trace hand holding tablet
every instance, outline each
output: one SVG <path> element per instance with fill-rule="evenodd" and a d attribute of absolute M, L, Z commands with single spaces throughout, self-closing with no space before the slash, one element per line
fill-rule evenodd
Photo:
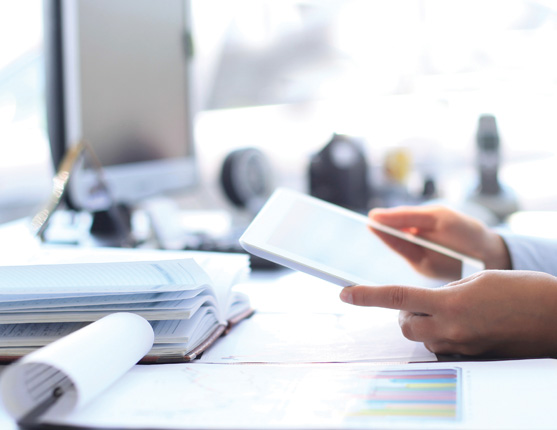
<path fill-rule="evenodd" d="M 356 285 L 405 284 L 432 286 L 444 284 L 446 280 L 434 280 L 419 274 L 398 254 L 388 247 L 370 228 L 440 253 L 462 264 L 463 277 L 485 268 L 482 262 L 430 241 L 373 221 L 366 216 L 301 193 L 285 189 L 278 189 L 267 202 L 239 240 L 241 245 L 250 253 L 277 263 L 321 278 L 342 286 Z"/>

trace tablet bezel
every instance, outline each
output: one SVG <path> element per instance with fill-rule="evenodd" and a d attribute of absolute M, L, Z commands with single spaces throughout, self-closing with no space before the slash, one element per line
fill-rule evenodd
<path fill-rule="evenodd" d="M 372 221 L 366 216 L 302 193 L 284 188 L 279 188 L 273 194 L 254 219 L 239 240 L 242 247 L 247 251 L 259 257 L 267 259 L 276 263 L 323 279 L 341 286 L 348 286 L 360 284 L 370 285 L 370 280 L 362 279 L 358 276 L 313 260 L 307 257 L 273 245 L 268 242 L 273 233 L 282 222 L 295 203 L 302 200 L 321 210 L 332 211 L 360 222 L 364 225 L 431 249 L 461 261 L 463 266 L 463 276 L 484 269 L 483 262 L 421 238 Z"/>

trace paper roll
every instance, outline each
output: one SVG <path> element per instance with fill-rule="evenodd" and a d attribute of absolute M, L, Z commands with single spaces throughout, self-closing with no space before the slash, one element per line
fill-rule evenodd
<path fill-rule="evenodd" d="M 55 410 L 57 414 L 63 415 L 87 403 L 123 375 L 149 351 L 153 344 L 154 336 L 152 326 L 143 318 L 133 313 L 115 313 L 105 317 L 26 356 L 6 368 L 0 381 L 0 387 L 6 410 L 18 421 L 30 415 L 39 415 L 48 409 Z"/>

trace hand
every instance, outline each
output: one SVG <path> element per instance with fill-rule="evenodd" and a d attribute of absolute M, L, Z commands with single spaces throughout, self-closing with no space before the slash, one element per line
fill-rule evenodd
<path fill-rule="evenodd" d="M 503 239 L 489 228 L 475 219 L 441 206 L 412 206 L 389 209 L 375 209 L 369 212 L 369 217 L 378 222 L 389 226 L 421 237 L 477 259 L 483 261 L 487 269 L 511 269 L 511 264 L 509 254 Z M 454 259 L 388 234 L 372 229 L 386 244 L 406 259 L 415 270 L 427 276 L 452 280 L 459 279 L 461 275 L 461 263 Z"/>
<path fill-rule="evenodd" d="M 345 302 L 363 306 L 376 306 L 401 310 L 399 320 L 404 336 L 411 340 L 423 342 L 430 351 L 439 354 L 455 354 L 503 357 L 557 357 L 557 278 L 541 272 L 517 271 L 484 271 L 437 289 L 400 286 L 356 286 L 343 288 L 340 298 Z"/>

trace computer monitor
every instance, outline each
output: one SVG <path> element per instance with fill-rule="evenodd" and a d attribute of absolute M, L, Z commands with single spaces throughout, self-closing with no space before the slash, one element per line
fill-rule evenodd
<path fill-rule="evenodd" d="M 189 5 L 187 0 L 45 0 L 45 35 L 47 78 L 47 119 L 54 164 L 58 164 L 67 148 L 83 139 L 91 146 L 104 168 L 104 179 L 114 203 L 132 206 L 150 197 L 174 191 L 184 191 L 198 183 L 193 140 L 193 116 L 190 104 L 190 61 L 192 56 L 189 20 Z M 107 210 L 96 197 L 97 176 L 95 170 L 84 167 L 73 172 L 69 187 L 69 200 L 74 208 L 96 211 Z"/>

